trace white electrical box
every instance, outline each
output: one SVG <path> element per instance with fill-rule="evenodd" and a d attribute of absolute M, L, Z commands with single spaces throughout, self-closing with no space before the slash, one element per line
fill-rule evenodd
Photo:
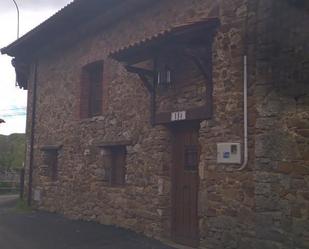
<path fill-rule="evenodd" d="M 41 191 L 37 189 L 33 191 L 35 192 L 34 193 L 33 200 L 36 201 L 40 202 L 41 200 Z"/>
<path fill-rule="evenodd" d="M 241 147 L 240 143 L 217 143 L 217 163 L 234 164 L 241 164 Z"/>

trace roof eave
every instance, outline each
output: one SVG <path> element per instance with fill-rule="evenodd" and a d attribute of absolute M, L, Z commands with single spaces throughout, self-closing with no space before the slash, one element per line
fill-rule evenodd
<path fill-rule="evenodd" d="M 1 49 L 1 54 L 6 54 L 13 57 L 20 56 L 25 56 L 29 54 L 29 48 L 32 48 L 33 43 L 38 42 L 34 45 L 40 45 L 50 41 L 49 39 L 44 38 L 44 34 L 49 37 L 52 33 L 55 36 L 60 34 L 77 26 L 88 21 L 93 18 L 99 16 L 102 10 L 108 10 L 112 7 L 116 7 L 118 5 L 128 5 L 135 9 L 144 6 L 151 2 L 155 3 L 161 0 L 92 0 L 91 5 L 88 1 L 82 0 L 75 0 L 69 4 L 48 19 L 32 30 L 20 38 L 9 45 Z"/>
<path fill-rule="evenodd" d="M 23 36 L 13 42 L 0 50 L 2 54 L 6 54 L 12 57 L 18 56 L 24 52 L 36 41 L 40 39 L 45 36 L 49 36 L 54 35 L 55 31 L 58 33 L 62 33 L 75 27 L 79 25 L 100 14 L 102 10 L 111 6 L 115 6 L 119 3 L 127 1 L 119 0 L 91 0 L 94 2 L 91 4 L 84 0 L 74 0 L 49 18 Z"/>

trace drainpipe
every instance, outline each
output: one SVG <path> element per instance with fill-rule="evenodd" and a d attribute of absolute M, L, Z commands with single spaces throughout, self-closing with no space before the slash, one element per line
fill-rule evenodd
<path fill-rule="evenodd" d="M 248 86 L 248 72 L 247 55 L 244 55 L 243 61 L 244 65 L 244 87 L 243 85 L 244 90 L 243 94 L 244 110 L 243 117 L 244 115 L 243 125 L 244 123 L 244 160 L 242 166 L 239 168 L 238 169 L 239 171 L 243 170 L 247 167 L 248 161 L 248 106 L 247 108 L 248 102 L 247 98 L 248 96 L 247 90 Z"/>
<path fill-rule="evenodd" d="M 33 85 L 32 104 L 31 123 L 31 130 L 30 147 L 30 151 L 29 170 L 29 179 L 28 194 L 28 198 L 27 200 L 28 206 L 31 206 L 32 200 L 32 193 L 33 177 L 33 173 L 34 145 L 35 122 L 36 109 L 36 105 L 37 85 L 37 74 L 38 64 L 36 60 L 34 67 L 34 81 Z"/>
<path fill-rule="evenodd" d="M 244 170 L 247 167 L 248 163 L 248 52 L 249 54 L 248 45 L 248 40 L 249 36 L 248 29 L 249 13 L 250 5 L 249 0 L 247 0 L 247 11 L 245 19 L 245 25 L 244 30 L 245 28 L 244 44 L 243 69 L 243 101 L 244 105 L 243 112 L 243 118 L 244 116 L 243 122 L 244 132 L 243 137 L 244 141 L 243 142 L 244 146 L 243 163 L 240 168 L 236 169 L 240 171 Z"/>
<path fill-rule="evenodd" d="M 156 121 L 156 92 L 157 74 L 157 66 L 158 62 L 156 57 L 154 60 L 154 69 L 153 86 L 151 96 L 151 123 L 154 128 Z"/>

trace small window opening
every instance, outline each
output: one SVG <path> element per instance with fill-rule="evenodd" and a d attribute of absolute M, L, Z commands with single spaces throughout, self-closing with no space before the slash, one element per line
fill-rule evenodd
<path fill-rule="evenodd" d="M 108 157 L 105 161 L 105 180 L 108 181 L 111 186 L 122 186 L 125 184 L 126 166 L 126 147 L 124 146 L 109 146 L 111 147 L 106 147 L 104 148 L 105 152 L 105 156 Z"/>
<path fill-rule="evenodd" d="M 198 169 L 198 147 L 195 145 L 187 145 L 189 146 L 185 146 L 185 170 L 192 171 L 197 171 Z"/>
<path fill-rule="evenodd" d="M 58 153 L 59 155 L 58 149 L 45 149 L 43 152 L 43 157 L 45 169 L 44 175 L 50 177 L 53 181 L 57 180 L 58 174 Z"/>
<path fill-rule="evenodd" d="M 162 68 L 164 69 L 160 69 L 157 74 L 157 87 L 160 88 L 172 88 L 172 71 L 170 67 L 166 65 Z"/>

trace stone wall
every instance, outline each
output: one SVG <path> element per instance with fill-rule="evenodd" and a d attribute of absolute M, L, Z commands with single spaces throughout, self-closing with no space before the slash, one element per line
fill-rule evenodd
<path fill-rule="evenodd" d="M 294 49 L 294 43 L 306 50 L 304 41 L 309 38 L 302 25 L 308 16 L 287 5 L 280 6 L 284 11 L 275 13 L 298 19 L 298 35 L 292 35 L 286 40 L 279 37 L 278 42 L 285 41 L 288 47 L 277 59 L 283 63 L 274 62 L 268 51 L 274 51 L 273 41 L 268 40 L 275 27 L 269 25 L 273 19 L 274 1 L 236 0 L 206 1 L 194 0 L 171 0 L 157 2 L 151 8 L 131 15 L 94 35 L 86 37 L 75 44 L 59 49 L 50 44 L 50 52 L 39 58 L 38 87 L 34 165 L 34 189 L 41 190 L 42 195 L 38 207 L 45 210 L 61 213 L 72 218 L 98 221 L 104 224 L 114 224 L 156 237 L 170 238 L 171 203 L 170 198 L 171 137 L 170 130 L 164 126 L 150 127 L 150 95 L 139 78 L 125 71 L 123 66 L 107 57 L 110 52 L 161 31 L 173 25 L 201 19 L 207 17 L 219 17 L 221 22 L 213 44 L 214 115 L 212 119 L 201 123 L 199 140 L 201 146 L 199 200 L 199 222 L 201 242 L 200 247 L 209 249 L 234 248 L 306 248 L 308 241 L 308 155 L 308 95 L 290 93 L 294 91 L 306 93 L 307 85 L 301 83 L 294 87 L 295 68 L 306 65 L 305 50 Z M 237 171 L 238 165 L 220 165 L 216 163 L 216 142 L 243 142 L 243 56 L 248 41 L 249 75 L 249 163 L 245 171 Z M 79 120 L 79 90 L 81 70 L 85 64 L 104 59 L 103 116 L 83 120 Z M 100 151 L 96 145 L 105 141 L 118 141 L 131 140 L 132 144 L 127 147 L 127 170 L 125 187 L 110 187 L 104 180 L 104 161 Z M 39 173 L 43 163 L 41 146 L 63 144 L 59 158 L 59 179 L 54 182 Z M 284 80 L 289 71 L 291 76 L 288 84 Z M 28 116 L 28 136 L 32 117 Z M 30 104 L 32 92 L 31 86 L 28 94 Z M 293 30 L 290 22 L 285 29 Z M 299 57 L 303 58 L 304 64 L 299 63 Z M 290 90 L 281 92 L 288 85 Z M 285 86 L 278 86 L 282 82 Z"/>
<path fill-rule="evenodd" d="M 255 92 L 257 108 L 255 154 L 256 158 L 255 168 L 256 238 L 260 248 L 309 248 L 309 201 L 308 197 L 309 183 L 309 83 L 309 73 L 308 66 L 309 60 L 308 35 L 309 12 L 305 8 L 294 4 L 300 1 L 265 1 L 261 1 L 257 10 L 256 59 L 256 72 L 257 78 Z"/>

